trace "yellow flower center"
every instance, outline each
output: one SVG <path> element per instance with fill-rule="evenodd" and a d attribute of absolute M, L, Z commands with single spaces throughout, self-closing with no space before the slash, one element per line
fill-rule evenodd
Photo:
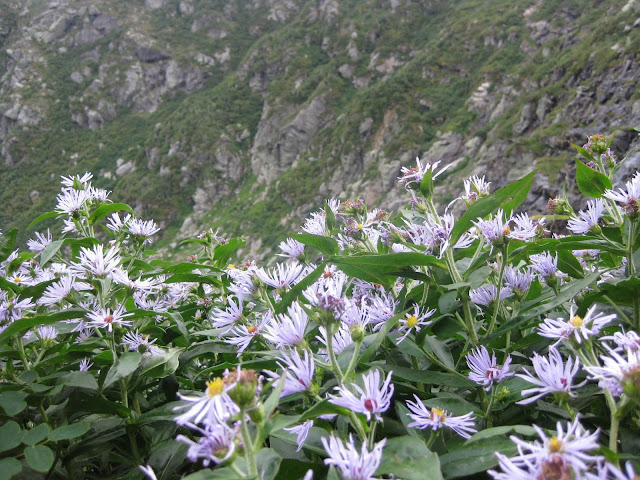
<path fill-rule="evenodd" d="M 249 334 L 254 334 L 258 331 L 258 327 L 254 325 L 252 325 L 247 328 Z"/>
<path fill-rule="evenodd" d="M 510 234 L 511 232 L 511 230 L 509 226 L 506 226 L 504 229 L 503 233 L 505 236 Z"/>
<path fill-rule="evenodd" d="M 207 393 L 209 397 L 213 397 L 222 393 L 224 388 L 224 383 L 223 379 L 218 377 L 206 382 L 207 388 Z"/>
<path fill-rule="evenodd" d="M 550 441 L 549 444 L 549 451 L 552 453 L 559 453 L 562 451 L 563 447 L 563 442 L 560 440 L 555 436 L 553 436 Z"/>
<path fill-rule="evenodd" d="M 357 226 L 358 229 L 362 229 L 363 228 L 363 224 L 362 223 L 358 223 Z"/>
<path fill-rule="evenodd" d="M 228 269 L 234 269 L 235 267 L 235 265 L 233 264 L 229 264 L 228 267 Z"/>
<path fill-rule="evenodd" d="M 15 276 L 13 279 L 13 283 L 14 283 L 18 284 L 23 282 L 22 278 L 19 276 Z"/>
<path fill-rule="evenodd" d="M 442 422 L 444 422 L 446 418 L 446 412 L 442 409 L 438 407 L 433 407 L 431 410 L 430 415 L 432 420 L 434 420 L 437 418 Z"/>
<path fill-rule="evenodd" d="M 418 323 L 418 318 L 414 315 L 412 315 L 407 318 L 406 323 L 409 328 L 411 328 L 415 327 Z"/>
<path fill-rule="evenodd" d="M 584 323 L 583 319 L 579 316 L 574 316 L 569 322 L 571 325 L 577 328 L 581 327 Z"/>

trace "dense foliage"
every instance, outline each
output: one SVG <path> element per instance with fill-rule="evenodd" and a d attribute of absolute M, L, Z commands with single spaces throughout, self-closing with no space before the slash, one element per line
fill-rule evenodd
<path fill-rule="evenodd" d="M 229 264 L 245 240 L 220 238 L 212 229 L 189 241 L 201 247 L 198 254 L 177 265 L 155 258 L 148 245 L 158 229 L 153 221 L 142 221 L 129 206 L 109 200 L 109 192 L 91 186 L 92 175 L 64 177 L 56 208 L 33 222 L 55 217 L 63 223 L 63 237 L 54 240 L 48 232 L 38 232 L 24 253 L 14 248 L 17 230 L 2 232 L 0 255 L 0 345 L 2 352 L 0 395 L 0 478 L 113 478 L 266 479 L 321 478 L 359 480 L 374 478 L 432 479 L 490 475 L 496 478 L 634 478 L 640 449 L 640 282 L 638 275 L 640 173 L 619 190 L 611 187 L 618 164 L 604 136 L 594 136 L 578 150 L 577 183 L 582 193 L 592 198 L 586 210 L 575 212 L 564 198 L 550 200 L 548 215 L 513 214 L 527 196 L 533 173 L 492 193 L 483 177 L 464 180 L 465 192 L 441 214 L 433 204 L 433 186 L 444 167 L 419 161 L 398 179 L 410 195 L 410 206 L 396 213 L 368 209 L 363 201 L 329 201 L 280 247 L 286 260 L 265 268 L 250 262 Z M 565 219 L 571 235 L 551 234 L 548 229 Z"/>

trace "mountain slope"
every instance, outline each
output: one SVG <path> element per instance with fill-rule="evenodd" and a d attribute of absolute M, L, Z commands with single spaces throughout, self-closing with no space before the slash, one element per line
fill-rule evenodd
<path fill-rule="evenodd" d="M 472 174 L 486 175 L 497 187 L 538 167 L 539 171 L 529 203 L 540 211 L 549 197 L 558 193 L 573 156 L 566 140 L 582 144 L 589 134 L 621 128 L 614 146 L 619 158 L 638 146 L 634 136 L 624 129 L 639 122 L 640 96 L 636 88 L 640 47 L 640 2 L 519 0 L 411 1 L 284 0 L 220 1 L 159 0 L 67 1 L 13 0 L 0 8 L 0 39 L 5 53 L 0 66 L 0 138 L 4 160 L 0 170 L 1 227 L 20 226 L 52 206 L 58 175 L 93 170 L 98 185 L 113 190 L 143 214 L 164 224 L 168 238 L 184 237 L 210 226 L 230 235 L 242 234 L 262 240 L 253 243 L 254 253 L 282 239 L 282 226 L 295 230 L 302 216 L 325 198 L 362 196 L 371 204 L 383 201 L 388 208 L 400 204 L 396 180 L 400 167 L 414 162 L 414 157 L 454 164 L 436 191 L 441 204 L 448 203 L 460 188 L 460 177 Z M 640 164 L 637 154 L 629 164 Z"/>

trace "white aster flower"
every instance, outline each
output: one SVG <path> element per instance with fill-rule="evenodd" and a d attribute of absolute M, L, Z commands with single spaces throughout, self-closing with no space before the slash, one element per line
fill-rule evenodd
<path fill-rule="evenodd" d="M 339 470 L 344 480 L 375 480 L 374 475 L 380 464 L 382 456 L 382 451 L 386 442 L 386 438 L 376 444 L 371 452 L 367 450 L 366 445 L 362 444 L 360 453 L 356 448 L 352 436 L 349 437 L 349 441 L 345 444 L 332 433 L 329 438 L 322 438 L 322 443 L 329 457 L 323 461 L 327 465 L 333 465 Z"/>
<path fill-rule="evenodd" d="M 420 185 L 427 171 L 431 171 L 433 180 L 446 171 L 451 165 L 450 164 L 442 168 L 436 172 L 436 170 L 441 162 L 437 161 L 432 164 L 428 162 L 422 163 L 420 159 L 416 156 L 416 167 L 402 167 L 401 170 L 402 176 L 398 178 L 399 183 L 407 188 L 411 188 L 410 185 L 415 184 Z"/>
<path fill-rule="evenodd" d="M 48 228 L 46 234 L 38 232 L 35 233 L 36 239 L 31 239 L 27 241 L 27 245 L 30 251 L 35 252 L 40 252 L 46 248 L 52 241 L 52 237 Z"/>
<path fill-rule="evenodd" d="M 235 388 L 235 383 L 227 384 L 223 379 L 218 377 L 206 382 L 207 387 L 203 396 L 193 397 L 184 396 L 178 393 L 179 398 L 191 403 L 189 404 L 176 407 L 174 411 L 182 410 L 188 408 L 186 412 L 178 416 L 175 420 L 179 425 L 196 424 L 205 423 L 212 426 L 226 422 L 229 418 L 240 412 L 239 408 L 231 399 L 228 394 L 231 389 Z"/>
<path fill-rule="evenodd" d="M 249 345 L 254 338 L 258 336 L 262 336 L 266 327 L 270 324 L 273 318 L 271 311 L 265 311 L 255 323 L 246 325 L 238 325 L 231 328 L 226 334 L 227 335 L 224 339 L 225 343 L 235 345 L 238 349 L 237 356 L 239 357 Z"/>
<path fill-rule="evenodd" d="M 296 259 L 301 257 L 304 253 L 305 245 L 298 241 L 292 238 L 288 238 L 286 241 L 282 241 L 279 245 L 280 250 L 284 253 L 276 254 L 278 256 L 286 257 Z"/>
<path fill-rule="evenodd" d="M 145 243 L 151 242 L 150 237 L 152 236 L 160 230 L 156 224 L 153 220 L 143 221 L 137 218 L 132 218 L 128 223 L 128 229 L 130 234 L 143 239 Z"/>
<path fill-rule="evenodd" d="M 624 392 L 623 384 L 628 383 L 633 388 L 637 388 L 637 380 L 634 381 L 640 368 L 640 350 L 626 349 L 626 357 L 614 350 L 609 348 L 608 355 L 601 355 L 600 358 L 604 366 L 586 366 L 585 369 L 592 375 L 590 378 L 599 380 L 599 385 L 603 388 L 608 388 L 613 395 L 618 396 L 622 395 Z"/>
<path fill-rule="evenodd" d="M 315 363 L 312 355 L 306 350 L 304 350 L 304 360 L 295 349 L 290 356 L 285 353 L 280 353 L 280 358 L 284 363 L 277 362 L 278 366 L 284 371 L 285 383 L 280 398 L 285 397 L 292 394 L 305 392 L 311 387 L 315 369 Z M 282 377 L 274 372 L 267 372 L 267 374 L 274 379 L 278 380 Z"/>
<path fill-rule="evenodd" d="M 430 325 L 432 322 L 431 320 L 427 321 L 426 319 L 430 317 L 435 313 L 435 309 L 428 310 L 422 314 L 418 305 L 415 305 L 413 313 L 408 312 L 405 316 L 405 318 L 400 320 L 400 327 L 397 332 L 405 331 L 396 341 L 397 345 L 406 339 L 409 334 L 413 331 L 419 332 L 422 327 Z"/>
<path fill-rule="evenodd" d="M 297 452 L 299 452 L 303 447 L 309 432 L 314 423 L 313 420 L 307 420 L 299 425 L 292 427 L 286 428 L 282 429 L 296 435 Z"/>
<path fill-rule="evenodd" d="M 93 178 L 93 174 L 89 172 L 85 172 L 82 176 L 78 175 L 74 175 L 66 177 L 61 175 L 61 183 L 64 187 L 71 188 L 75 188 L 77 185 L 85 189 L 89 188 L 89 181 Z"/>
<path fill-rule="evenodd" d="M 527 404 L 532 403 L 550 393 L 554 393 L 565 394 L 571 396 L 576 396 L 572 390 L 578 388 L 586 383 L 586 380 L 580 384 L 574 385 L 573 380 L 580 367 L 579 359 L 574 359 L 570 357 L 565 364 L 561 355 L 555 348 L 549 347 L 549 357 L 542 357 L 535 352 L 532 361 L 536 376 L 532 375 L 527 369 L 524 369 L 525 374 L 516 374 L 516 376 L 524 379 L 528 382 L 536 385 L 536 388 L 528 389 L 521 391 L 523 397 L 533 394 L 535 394 L 516 403 L 520 404 Z"/>
<path fill-rule="evenodd" d="M 268 272 L 263 268 L 257 269 L 255 273 L 264 283 L 280 290 L 291 287 L 299 278 L 304 269 L 304 265 L 296 262 L 289 264 L 278 264 Z"/>
<path fill-rule="evenodd" d="M 580 211 L 577 218 L 570 219 L 567 224 L 567 228 L 577 235 L 582 235 L 590 231 L 597 226 L 604 208 L 604 201 L 599 197 L 598 199 L 592 200 L 587 203 L 587 211 Z"/>
<path fill-rule="evenodd" d="M 462 437 L 468 439 L 472 434 L 477 432 L 474 426 L 473 415 L 473 411 L 461 416 L 454 416 L 439 407 L 427 408 L 421 400 L 414 394 L 415 402 L 407 401 L 407 406 L 411 412 L 406 414 L 414 421 L 406 425 L 409 427 L 415 427 L 421 429 L 429 428 L 435 431 L 442 427 L 446 426 Z"/>
<path fill-rule="evenodd" d="M 110 308 L 99 308 L 86 314 L 90 321 L 87 324 L 95 328 L 107 328 L 110 333 L 113 329 L 113 325 L 127 326 L 131 326 L 132 322 L 124 319 L 133 313 L 125 313 L 125 309 L 124 305 L 120 305 L 112 311 Z"/>
<path fill-rule="evenodd" d="M 626 214 L 630 215 L 639 213 L 640 209 L 639 203 L 640 197 L 640 172 L 636 172 L 631 181 L 626 182 L 626 190 L 619 188 L 617 192 L 614 190 L 606 190 L 603 196 L 620 204 Z"/>
<path fill-rule="evenodd" d="M 558 339 L 554 345 L 564 340 L 570 340 L 572 337 L 579 345 L 583 340 L 587 341 L 599 334 L 602 328 L 616 318 L 616 314 L 604 315 L 603 313 L 593 314 L 596 308 L 595 304 L 587 312 L 584 318 L 574 315 L 575 306 L 571 306 L 570 317 L 566 322 L 563 318 L 553 319 L 548 317 L 538 328 L 539 335 L 549 338 Z"/>
<path fill-rule="evenodd" d="M 203 460 L 203 466 L 207 467 L 211 464 L 216 465 L 229 459 L 235 453 L 235 441 L 237 434 L 235 430 L 223 423 L 218 423 L 211 425 L 206 425 L 204 429 L 198 427 L 194 425 L 187 425 L 191 429 L 196 431 L 202 435 L 196 442 L 183 435 L 176 436 L 177 441 L 188 445 L 187 457 L 191 462 L 195 462 L 199 460 Z"/>
<path fill-rule="evenodd" d="M 129 350 L 139 352 L 141 353 L 148 352 L 153 356 L 158 356 L 162 355 L 162 349 L 154 345 L 157 339 L 150 340 L 149 335 L 140 334 L 137 330 L 133 332 L 127 332 L 123 338 L 123 344 L 128 346 Z"/>
<path fill-rule="evenodd" d="M 211 325 L 215 328 L 219 328 L 224 329 L 223 334 L 227 333 L 238 321 L 239 319 L 243 318 L 243 296 L 238 294 L 237 302 L 231 298 L 227 298 L 228 308 L 222 309 L 217 307 L 211 310 L 209 317 Z"/>
<path fill-rule="evenodd" d="M 485 346 L 481 346 L 466 355 L 467 364 L 471 370 L 469 374 L 469 379 L 483 386 L 486 391 L 490 390 L 494 383 L 499 383 L 506 378 L 514 375 L 514 372 L 510 372 L 509 368 L 512 356 L 508 355 L 503 366 L 499 368 L 495 353 L 493 351 L 490 358 L 489 353 Z"/>
<path fill-rule="evenodd" d="M 354 394 L 344 385 L 334 388 L 341 396 L 329 395 L 330 402 L 336 405 L 344 407 L 357 413 L 363 413 L 369 422 L 373 416 L 377 421 L 383 421 L 380 414 L 388 410 L 394 390 L 394 386 L 391 382 L 392 372 L 389 372 L 388 376 L 381 386 L 381 378 L 380 371 L 376 370 L 371 370 L 368 374 L 364 374 L 362 378 L 364 386 L 364 390 L 356 384 L 351 385 L 352 389 L 356 391 L 357 395 Z"/>
<path fill-rule="evenodd" d="M 79 212 L 84 209 L 86 204 L 92 198 L 88 190 L 77 190 L 70 188 L 72 189 L 64 189 L 57 197 L 57 204 L 55 211 L 60 214 L 66 214 L 71 215 Z"/>
<path fill-rule="evenodd" d="M 489 285 L 470 290 L 469 295 L 471 301 L 477 305 L 492 306 L 498 297 L 498 290 L 497 286 L 493 284 L 489 284 Z M 510 287 L 505 286 L 500 289 L 500 301 L 504 300 L 513 296 L 513 292 Z"/>
<path fill-rule="evenodd" d="M 103 245 L 99 244 L 90 249 L 85 247 L 81 247 L 78 262 L 71 265 L 72 271 L 79 274 L 89 273 L 99 277 L 106 276 L 110 274 L 117 269 L 120 263 L 121 259 L 117 248 L 109 248 L 105 253 Z"/>
<path fill-rule="evenodd" d="M 303 344 L 308 321 L 308 315 L 298 303 L 295 302 L 287 309 L 288 315 L 284 314 L 277 315 L 275 319 L 266 327 L 263 336 L 266 340 L 274 344 L 276 348 L 281 349 L 285 347 L 292 347 Z"/>

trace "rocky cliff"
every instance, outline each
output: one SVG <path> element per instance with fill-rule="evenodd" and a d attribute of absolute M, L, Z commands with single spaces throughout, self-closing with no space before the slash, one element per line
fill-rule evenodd
<path fill-rule="evenodd" d="M 220 228 L 229 235 L 242 234 L 260 239 L 253 248 L 267 248 L 282 238 L 282 226 L 295 230 L 303 214 L 327 197 L 363 197 L 370 204 L 400 205 L 404 198 L 395 181 L 401 166 L 413 163 L 415 157 L 454 164 L 436 190 L 443 206 L 459 192 L 462 176 L 485 174 L 495 187 L 539 169 L 527 206 L 542 212 L 547 199 L 560 191 L 574 163 L 568 141 L 583 144 L 588 134 L 617 132 L 613 149 L 619 158 L 631 155 L 621 179 L 640 166 L 637 137 L 627 129 L 640 123 L 639 63 L 640 41 L 640 1 L 465 0 L 460 2 L 400 0 L 367 1 L 347 0 L 110 0 L 9 0 L 0 5 L 0 102 L 1 198 L 0 227 L 25 226 L 27 220 L 51 207 L 59 175 L 92 170 L 100 186 L 116 191 L 144 215 L 164 224 L 168 237 L 186 237 L 205 227 Z"/>

